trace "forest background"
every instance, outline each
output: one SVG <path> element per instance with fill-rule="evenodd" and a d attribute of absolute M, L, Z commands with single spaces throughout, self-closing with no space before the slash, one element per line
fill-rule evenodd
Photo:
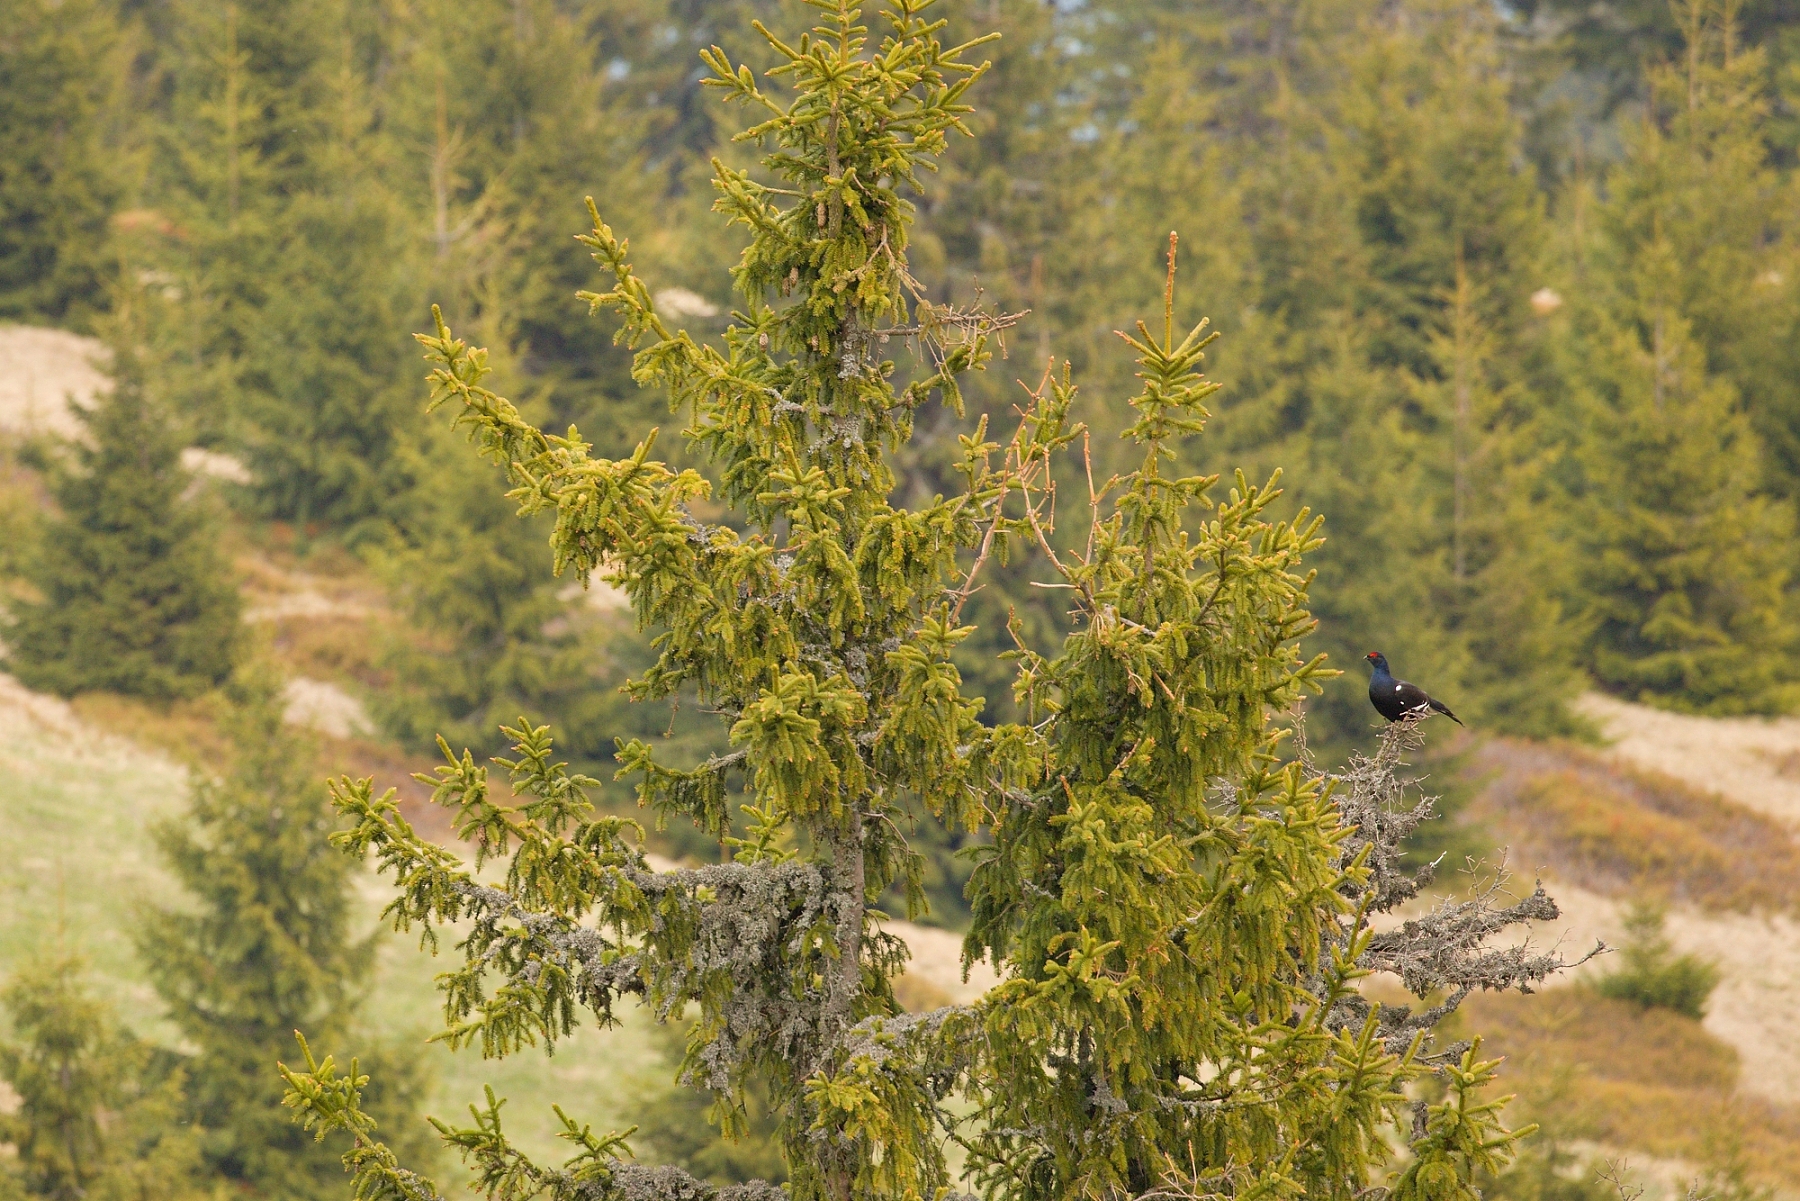
<path fill-rule="evenodd" d="M 1221 332 L 1208 373 L 1223 382 L 1200 466 L 1289 471 L 1287 502 L 1326 513 L 1313 646 L 1347 669 L 1376 647 L 1483 731 L 1538 737 L 1590 734 L 1570 704 L 1587 687 L 1674 710 L 1715 715 L 1788 712 L 1798 700 L 1800 454 L 1800 12 L 1778 2 L 1477 5 L 1447 0 L 1247 4 L 978 0 L 946 8 L 957 34 L 1000 31 L 970 140 L 957 140 L 919 209 L 911 269 L 933 300 L 1026 313 L 969 405 L 998 419 L 1053 358 L 1072 362 L 1085 390 L 1108 395 L 1130 377 L 1115 339 L 1159 292 L 1168 230 L 1182 233 L 1184 295 Z M 710 218 L 709 155 L 752 167 L 699 89 L 701 47 L 750 45 L 773 0 L 208 3 L 10 0 L 0 35 L 0 319 L 98 335 L 171 444 L 231 456 L 249 471 L 216 493 L 238 535 L 283 546 L 302 564 L 355 560 L 403 617 L 354 659 L 379 736 L 417 754 L 437 736 L 492 754 L 519 713 L 553 723 L 568 754 L 605 775 L 616 739 L 669 735 L 703 755 L 710 734 L 695 714 L 628 706 L 616 684 L 646 660 L 645 636 L 548 574 L 545 540 L 519 535 L 509 502 L 461 484 L 468 448 L 423 415 L 418 330 L 436 302 L 459 333 L 491 348 L 500 390 L 615 456 L 664 415 L 629 379 L 629 356 L 575 296 L 594 272 L 578 246 L 587 194 L 623 229 L 663 308 L 702 335 L 725 326 L 732 236 Z M 1060 636 L 1062 607 L 1010 565 L 970 601 L 983 636 L 962 645 L 960 668 L 996 718 L 1010 705 L 1005 614 L 1034 646 Z M 0 566 L 12 579 L 34 555 L 54 452 L 11 444 Z M 1366 734 L 1370 719 L 1354 672 L 1309 707 L 1309 738 L 1327 760 Z M 946 490 L 962 426 L 945 413 L 911 445 L 901 488 L 915 498 Z M 957 922 L 961 868 L 944 833 L 932 895 L 940 921 Z M 1121 414 L 1092 413 L 1095 473 L 1119 468 Z M 690 465 L 672 438 L 657 453 Z"/>
<path fill-rule="evenodd" d="M 1781 712 L 1795 700 L 1794 496 L 1800 488 L 1800 238 L 1792 168 L 1800 140 L 1800 18 L 1779 4 L 1622 5 L 1009 3 L 997 0 L 952 11 L 953 23 L 1002 31 L 972 139 L 960 139 L 921 209 L 912 269 L 933 299 L 1027 312 L 973 406 L 996 414 L 1056 356 L 1099 392 L 1129 370 L 1112 334 L 1157 287 L 1166 232 L 1183 232 L 1195 301 L 1221 333 L 1213 373 L 1226 384 L 1207 446 L 1217 461 L 1292 472 L 1291 501 L 1329 514 L 1316 591 L 1321 646 L 1342 666 L 1379 647 L 1486 729 L 1542 734 L 1572 730 L 1566 702 L 1588 681 L 1632 699 L 1703 713 Z M 240 456 L 253 476 L 232 507 L 382 561 L 421 629 L 459 647 L 460 671 L 398 656 L 383 726 L 427 747 L 435 732 L 494 746 L 503 715 L 552 718 L 581 755 L 605 755 L 625 718 L 608 702 L 530 542 L 511 537 L 505 503 L 441 485 L 455 443 L 421 418 L 416 330 L 431 302 L 494 354 L 504 389 L 613 454 L 660 414 L 628 378 L 627 356 L 575 298 L 592 269 L 574 245 L 584 194 L 633 221 L 637 259 L 700 334 L 724 325 L 730 236 L 709 220 L 708 155 L 749 162 L 699 96 L 698 49 L 751 37 L 755 3 L 20 3 L 9 25 L 4 124 L 16 145 L 0 172 L 0 316 L 99 332 L 124 344 L 185 443 Z M 1001 581 L 981 595 L 983 630 L 1010 607 L 1039 642 L 1060 622 L 1055 598 Z M 1313 736 L 1336 748 L 1364 721 L 1359 689 L 1346 684 L 1313 708 Z M 955 443 L 949 418 L 923 437 L 903 488 L 930 495 Z M 999 711 L 1008 701 L 996 644 L 964 647 L 964 669 Z M 1103 415 L 1095 426 L 1095 471 L 1110 471 L 1119 449 Z"/>

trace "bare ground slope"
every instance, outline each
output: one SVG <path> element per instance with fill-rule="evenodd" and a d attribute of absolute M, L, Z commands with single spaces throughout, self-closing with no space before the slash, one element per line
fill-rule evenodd
<path fill-rule="evenodd" d="M 112 386 L 101 368 L 105 361 L 105 346 L 97 340 L 57 329 L 7 324 L 0 326 L 0 434 L 22 435 L 46 433 L 69 437 L 78 426 L 68 407 L 70 401 L 85 405 Z"/>
<path fill-rule="evenodd" d="M 1580 700 L 1578 710 L 1598 724 L 1611 744 L 1608 753 L 1619 761 L 1672 776 L 1704 790 L 1715 791 L 1734 802 L 1800 827 L 1800 718 L 1708 718 L 1672 713 L 1591 693 Z"/>
<path fill-rule="evenodd" d="M 1677 948 L 1715 961 L 1723 973 L 1703 1025 L 1740 1052 L 1740 1089 L 1772 1100 L 1800 1104 L 1800 926 L 1791 907 L 1784 913 L 1759 905 L 1746 912 L 1722 912 L 1692 904 L 1677 904 L 1668 911 L 1667 932 Z M 1581 706 L 1613 743 L 1605 754 L 1636 769 L 1666 774 L 1792 828 L 1800 827 L 1800 778 L 1791 773 L 1800 757 L 1800 719 L 1716 719 L 1675 714 L 1589 694 Z M 1602 936 L 1615 945 L 1623 939 L 1623 900 L 1560 881 L 1554 890 L 1565 911 L 1564 934 L 1574 941 Z M 1585 970 L 1605 970 L 1599 963 Z"/>

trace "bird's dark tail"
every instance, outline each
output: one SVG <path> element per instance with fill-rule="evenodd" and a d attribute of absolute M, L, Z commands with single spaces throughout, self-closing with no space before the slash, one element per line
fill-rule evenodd
<path fill-rule="evenodd" d="M 1428 699 L 1428 703 L 1431 709 L 1448 717 L 1453 721 L 1460 726 L 1464 725 L 1456 715 L 1445 705 L 1441 702 L 1434 699 Z"/>

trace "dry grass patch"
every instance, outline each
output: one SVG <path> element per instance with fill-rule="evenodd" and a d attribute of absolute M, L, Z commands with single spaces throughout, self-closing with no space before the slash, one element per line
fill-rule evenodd
<path fill-rule="evenodd" d="M 289 619 L 271 623 L 269 646 L 272 653 L 291 674 L 311 678 L 353 682 L 375 690 L 390 684 L 390 675 L 379 666 L 381 641 L 387 636 L 377 620 L 369 617 L 330 615 L 322 617 Z"/>
<path fill-rule="evenodd" d="M 1739 1061 L 1737 1050 L 1708 1033 L 1699 1022 L 1667 1010 L 1649 1009 L 1604 997 L 1575 986 L 1533 995 L 1486 993 L 1470 999 L 1463 1008 L 1470 1029 L 1483 1033 L 1487 1049 L 1507 1055 L 1515 1072 L 1524 1064 L 1577 1063 L 1596 1081 L 1729 1093 L 1738 1079 Z"/>
<path fill-rule="evenodd" d="M 233 750 L 220 725 L 224 702 L 214 693 L 191 699 L 160 703 L 109 692 L 92 692 L 78 695 L 70 700 L 71 709 L 86 724 L 159 752 L 188 767 L 222 764 L 230 759 Z"/>
<path fill-rule="evenodd" d="M 953 1004 L 953 998 L 934 983 L 917 974 L 906 972 L 893 981 L 893 988 L 896 1000 L 904 1011 L 911 1013 L 929 1012 Z"/>
<path fill-rule="evenodd" d="M 71 709 L 85 724 L 161 753 L 186 766 L 212 774 L 222 773 L 234 752 L 223 725 L 227 704 L 216 694 L 164 705 L 111 693 L 85 693 L 71 700 Z M 436 757 L 414 754 L 372 739 L 336 739 L 308 733 L 297 735 L 311 748 L 320 800 L 326 796 L 326 781 L 341 776 L 373 778 L 378 793 L 393 787 L 403 815 L 425 836 L 443 842 L 453 841 L 451 810 L 430 803 L 431 787 L 412 778 L 419 773 L 428 775 L 442 761 Z M 490 793 L 503 804 L 512 798 L 504 771 L 490 777 Z"/>
<path fill-rule="evenodd" d="M 1774 819 L 1661 774 L 1630 769 L 1576 746 L 1532 744 L 1499 739 L 1475 752 L 1471 770 L 1488 779 L 1468 815 L 1493 827 L 1511 845 L 1514 863 L 1546 866 L 1559 877 L 1609 895 L 1653 895 L 1714 910 L 1783 911 L 1800 908 L 1800 845 L 1786 826 Z"/>
<path fill-rule="evenodd" d="M 1770 750 L 1762 750 L 1757 753 L 1767 761 L 1778 776 L 1786 778 L 1800 778 L 1800 751 L 1788 750 L 1784 751 Z"/>
<path fill-rule="evenodd" d="M 1606 999 L 1582 987 L 1531 996 L 1490 994 L 1470 999 L 1461 1014 L 1466 1029 L 1484 1034 L 1484 1051 L 1506 1056 L 1502 1086 L 1519 1094 L 1510 1121 L 1538 1121 L 1562 1139 L 1585 1139 L 1616 1148 L 1705 1166 L 1735 1158 L 1756 1183 L 1792 1186 L 1792 1165 L 1800 1160 L 1800 1109 L 1737 1095 L 1738 1052 L 1705 1031 L 1698 1022 L 1673 1013 Z"/>

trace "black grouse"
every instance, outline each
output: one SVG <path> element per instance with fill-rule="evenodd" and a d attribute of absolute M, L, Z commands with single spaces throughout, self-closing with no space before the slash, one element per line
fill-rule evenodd
<path fill-rule="evenodd" d="M 1444 714 L 1459 725 L 1463 724 L 1447 706 L 1431 697 L 1422 689 L 1411 683 L 1396 679 L 1391 673 L 1387 660 L 1381 652 L 1373 651 L 1364 656 L 1374 666 L 1369 688 L 1370 701 L 1382 716 L 1392 723 L 1428 710 Z"/>

